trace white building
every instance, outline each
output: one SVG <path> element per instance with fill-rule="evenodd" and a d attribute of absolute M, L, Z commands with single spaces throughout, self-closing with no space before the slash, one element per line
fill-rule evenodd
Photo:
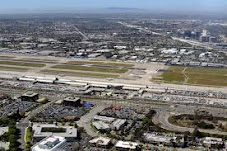
<path fill-rule="evenodd" d="M 175 141 L 177 137 L 175 136 L 160 135 L 153 133 L 144 133 L 143 138 L 144 136 L 145 141 L 153 144 L 160 144 L 169 146 L 172 145 L 171 141 Z"/>
<path fill-rule="evenodd" d="M 54 135 L 63 137 L 68 141 L 72 141 L 76 140 L 78 135 L 77 134 L 77 129 L 71 126 L 57 126 L 54 124 L 34 124 L 32 128 L 34 132 L 33 137 L 36 141 L 39 141 L 47 137 Z M 52 130 L 54 131 L 51 131 Z"/>
<path fill-rule="evenodd" d="M 34 151 L 67 151 L 67 147 L 66 140 L 64 137 L 54 136 L 50 136 L 44 139 L 40 142 L 33 146 L 31 150 Z"/>
<path fill-rule="evenodd" d="M 0 136 L 7 132 L 8 132 L 9 128 L 7 127 L 0 127 Z"/>
<path fill-rule="evenodd" d="M 221 146 L 225 144 L 224 143 L 222 139 L 223 138 L 217 138 L 209 137 L 205 137 L 202 142 L 204 146 L 209 147 L 217 146 Z"/>
<path fill-rule="evenodd" d="M 130 142 L 118 141 L 115 146 L 116 150 L 120 150 L 120 151 L 124 150 L 135 151 L 133 150 L 138 150 L 139 144 L 134 142 Z"/>
<path fill-rule="evenodd" d="M 111 139 L 110 138 L 102 137 L 98 137 L 96 138 L 95 138 L 89 141 L 89 143 L 96 147 L 108 148 L 109 147 L 111 143 Z"/>

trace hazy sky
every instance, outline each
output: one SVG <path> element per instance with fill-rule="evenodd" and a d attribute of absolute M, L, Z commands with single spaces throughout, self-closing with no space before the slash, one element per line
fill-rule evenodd
<path fill-rule="evenodd" d="M 91 8 L 95 8 L 118 7 L 122 7 L 139 8 L 148 10 L 152 11 L 153 10 L 161 10 L 170 11 L 175 10 L 182 11 L 180 10 L 187 11 L 209 11 L 213 12 L 216 11 L 223 12 L 227 12 L 227 0 L 1 0 L 0 7 L 0 11 L 8 11 L 27 10 L 31 10 L 54 9 L 60 9 L 75 8 L 80 9 Z"/>

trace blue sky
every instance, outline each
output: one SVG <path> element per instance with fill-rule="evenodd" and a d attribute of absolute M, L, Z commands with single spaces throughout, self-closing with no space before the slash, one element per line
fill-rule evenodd
<path fill-rule="evenodd" d="M 227 12 L 227 0 L 1 0 L 0 7 L 0 11 L 7 11 L 26 10 L 30 10 L 53 9 L 60 9 L 75 8 L 79 9 L 92 8 L 96 8 L 117 7 L 126 7 L 139 8 L 148 10 L 152 11 L 153 10 L 164 10 L 168 11 L 169 10 L 196 11 L 220 11 Z"/>

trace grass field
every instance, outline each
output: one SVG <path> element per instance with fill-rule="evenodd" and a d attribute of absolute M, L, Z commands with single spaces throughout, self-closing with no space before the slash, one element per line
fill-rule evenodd
<path fill-rule="evenodd" d="M 0 61 L 0 64 L 3 65 L 8 65 L 19 66 L 34 67 L 44 67 L 45 65 L 46 64 L 40 63 L 35 63 L 27 62 L 23 62 L 9 61 Z"/>
<path fill-rule="evenodd" d="M 173 66 L 175 67 L 169 67 L 168 71 L 164 72 L 161 76 L 156 78 L 156 80 L 160 80 L 169 83 L 190 84 L 195 85 L 199 85 L 218 86 L 227 86 L 227 69 L 208 68 L 202 68 L 186 67 L 188 68 L 182 67 L 177 67 Z"/>
<path fill-rule="evenodd" d="M 41 73 L 53 75 L 57 75 L 72 76 L 83 76 L 88 77 L 103 78 L 116 78 L 120 75 L 116 74 L 104 74 L 100 73 L 84 72 L 74 72 L 66 71 L 50 70 L 42 70 Z"/>
<path fill-rule="evenodd" d="M 0 55 L 0 58 L 3 59 L 11 59 L 16 57 L 12 56 Z"/>
<path fill-rule="evenodd" d="M 72 65 L 55 65 L 57 66 L 53 66 L 52 68 L 57 69 L 61 69 L 74 70 L 79 71 L 77 70 L 84 71 L 96 72 L 107 73 L 111 73 L 120 74 L 124 73 L 128 71 L 128 69 L 113 68 L 97 67 L 88 66 Z"/>
<path fill-rule="evenodd" d="M 90 64 L 103 66 L 107 66 L 120 67 L 132 67 L 135 65 L 128 63 L 118 62 L 110 61 L 112 62 L 107 61 L 109 62 L 105 61 L 96 61 L 90 60 L 92 61 L 70 61 L 66 63 L 69 64 L 75 65 L 84 64 Z"/>
<path fill-rule="evenodd" d="M 28 68 L 14 67 L 12 67 L 0 66 L 0 71 L 11 71 L 24 72 L 28 71 Z"/>
<path fill-rule="evenodd" d="M 195 115 L 185 114 L 180 114 L 182 115 L 173 116 L 169 117 L 168 121 L 172 124 L 175 125 L 182 127 L 187 127 L 194 128 L 196 127 L 204 129 L 217 129 L 224 132 L 227 132 L 227 125 L 224 124 L 227 120 L 227 118 L 223 117 L 211 117 L 213 116 L 207 117 L 200 117 Z M 220 124 L 221 122 L 223 125 L 221 127 L 223 129 L 220 129 Z"/>
<path fill-rule="evenodd" d="M 32 128 L 31 127 L 27 127 L 26 130 L 26 143 L 30 142 L 31 144 L 32 140 Z"/>

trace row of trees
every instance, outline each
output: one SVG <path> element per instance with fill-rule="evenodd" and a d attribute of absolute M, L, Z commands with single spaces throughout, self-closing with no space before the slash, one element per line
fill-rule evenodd
<path fill-rule="evenodd" d="M 10 141 L 9 150 L 12 151 L 18 151 L 19 149 L 19 143 L 17 141 L 19 132 L 17 128 L 16 127 L 16 120 L 12 118 L 10 119 L 9 120 L 9 126 L 8 124 L 9 128 L 9 143 Z"/>

